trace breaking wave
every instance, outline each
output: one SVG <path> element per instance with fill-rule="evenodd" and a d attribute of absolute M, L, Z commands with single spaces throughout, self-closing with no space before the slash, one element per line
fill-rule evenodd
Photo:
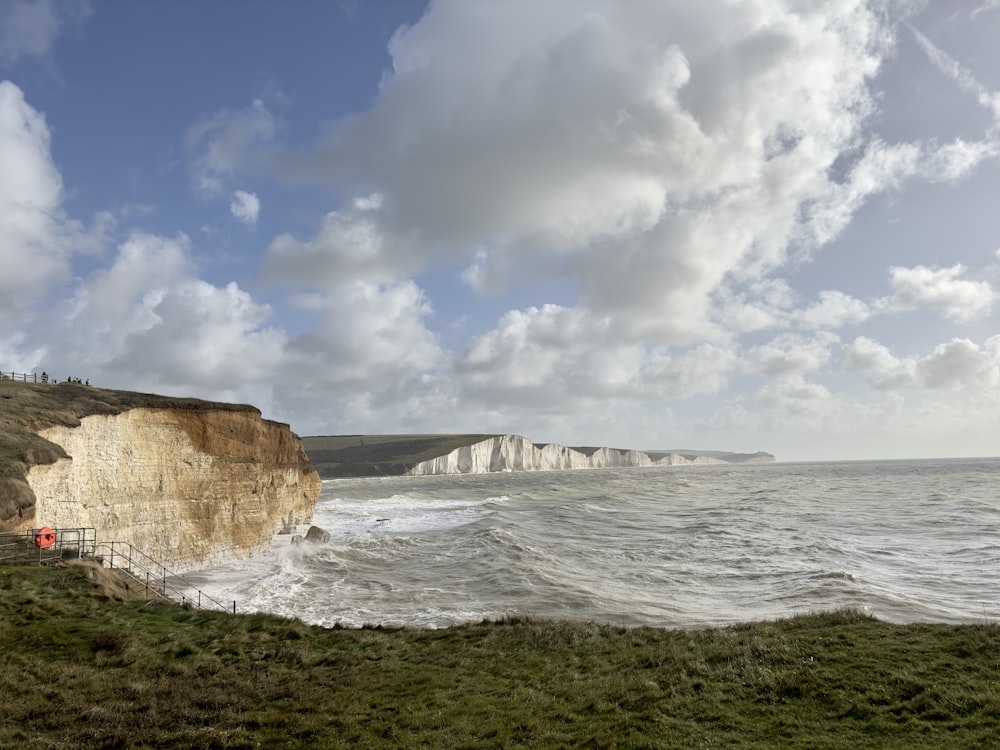
<path fill-rule="evenodd" d="M 891 621 L 980 622 L 1000 618 L 1000 593 L 992 573 L 1000 560 L 999 459 L 628 469 L 326 481 L 313 522 L 330 533 L 329 543 L 291 545 L 287 536 L 277 538 L 269 551 L 243 563 L 199 572 L 202 587 L 214 597 L 237 600 L 241 609 L 273 612 L 328 626 L 373 624 L 438 627 L 514 614 L 669 627 L 729 623 L 851 607 Z"/>

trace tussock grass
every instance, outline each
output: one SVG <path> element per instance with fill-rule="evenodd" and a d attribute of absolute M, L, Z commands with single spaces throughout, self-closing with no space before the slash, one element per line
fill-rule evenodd
<path fill-rule="evenodd" d="M 993 747 L 1000 732 L 1000 628 L 994 624 L 893 626 L 849 611 L 705 630 L 632 629 L 591 623 L 551 622 L 520 617 L 433 631 L 381 628 L 323 630 L 294 620 L 264 615 L 229 615 L 153 604 L 81 567 L 0 567 L 0 747 L 39 748 L 252 748 L 256 747 L 611 748 L 892 748 Z"/>

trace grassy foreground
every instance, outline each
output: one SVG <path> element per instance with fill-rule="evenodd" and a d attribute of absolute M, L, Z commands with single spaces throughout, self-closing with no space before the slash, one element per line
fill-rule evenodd
<path fill-rule="evenodd" d="M 595 624 L 524 621 L 479 624 L 434 631 L 395 629 L 326 630 L 279 617 L 202 612 L 135 599 L 102 569 L 79 565 L 52 568 L 33 566 L 0 568 L 0 748 L 189 748 L 314 747 L 548 748 L 567 747 L 670 748 L 993 748 L 1000 733 L 1000 630 L 999 626 L 890 625 L 848 612 L 706 630 L 627 629 Z"/>

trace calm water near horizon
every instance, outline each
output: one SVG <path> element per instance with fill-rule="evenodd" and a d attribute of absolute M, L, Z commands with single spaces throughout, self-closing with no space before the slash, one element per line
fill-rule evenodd
<path fill-rule="evenodd" d="M 193 576 L 208 594 L 237 602 L 239 609 L 272 612 L 327 626 L 373 624 L 439 627 L 514 614 L 637 625 L 676 627 L 729 623 L 851 607 L 890 621 L 979 622 L 1000 620 L 1000 459 L 931 460 L 674 467 L 325 481 L 313 522 L 332 534 L 329 543 L 291 546 L 287 536 L 277 538 L 271 550 L 237 564 L 201 571 Z"/>

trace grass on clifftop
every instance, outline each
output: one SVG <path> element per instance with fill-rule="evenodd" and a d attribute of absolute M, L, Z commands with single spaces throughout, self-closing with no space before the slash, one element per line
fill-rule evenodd
<path fill-rule="evenodd" d="M 596 624 L 518 620 L 429 631 L 397 629 L 326 630 L 278 617 L 201 612 L 137 600 L 83 566 L 51 567 L 0 567 L 0 748 L 253 748 L 292 747 L 343 748 L 616 748 L 989 748 L 1000 734 L 1000 630 L 997 626 L 891 625 L 849 612 L 707 630 L 628 629 Z"/>
<path fill-rule="evenodd" d="M 70 383 L 52 384 L 36 384 L 0 379 L 0 530 L 5 520 L 17 517 L 18 513 L 34 505 L 34 497 L 24 477 L 29 466 L 50 463 L 66 455 L 62 448 L 38 436 L 34 431 L 58 425 L 74 427 L 79 425 L 81 418 L 97 414 L 116 414 L 134 408 L 170 408 L 257 411 L 253 406 L 209 402 L 192 398 L 179 398 L 133 392 L 104 389 Z"/>
<path fill-rule="evenodd" d="M 301 437 L 302 442 L 312 465 L 322 478 L 333 478 L 363 476 L 391 476 L 404 474 L 418 463 L 445 455 L 460 447 L 471 445 L 496 436 L 492 434 L 446 434 L 442 435 L 409 434 L 405 435 L 353 435 Z"/>

